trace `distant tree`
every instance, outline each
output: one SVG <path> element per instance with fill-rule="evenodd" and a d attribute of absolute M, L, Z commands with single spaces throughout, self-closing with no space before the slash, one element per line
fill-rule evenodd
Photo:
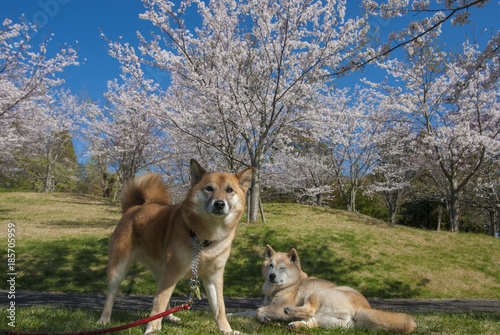
<path fill-rule="evenodd" d="M 108 92 L 104 94 L 110 104 L 103 108 L 95 104 L 88 104 L 85 112 L 85 116 L 82 122 L 86 124 L 83 135 L 86 139 L 90 149 L 90 154 L 109 164 L 118 174 L 119 178 L 122 183 L 133 177 L 140 171 L 160 164 L 169 158 L 168 137 L 165 132 L 166 128 L 157 117 L 160 104 L 156 101 L 160 98 L 154 94 L 154 86 L 144 89 L 144 84 L 149 83 L 145 79 L 142 83 L 133 78 L 122 76 L 123 81 L 122 85 L 116 80 L 108 83 Z"/>
<path fill-rule="evenodd" d="M 102 196 L 108 198 L 113 198 L 115 195 L 115 189 L 119 186 L 118 177 L 116 174 L 109 170 L 110 165 L 102 157 L 91 156 L 82 164 L 79 177 L 79 184 L 80 191 L 84 193 Z"/>
<path fill-rule="evenodd" d="M 489 229 L 488 233 L 494 236 L 500 233 L 500 158 L 498 157 L 488 157 L 485 162 L 480 172 L 475 177 L 470 186 L 470 191 L 466 193 L 466 200 L 474 206 L 479 208 L 487 212 L 489 217 Z"/>
<path fill-rule="evenodd" d="M 304 134 L 298 134 L 292 142 L 288 143 L 277 144 L 274 151 L 270 155 L 269 162 L 264 165 L 263 176 L 266 180 L 266 184 L 283 194 L 293 195 L 295 200 L 300 203 L 313 203 L 319 206 L 323 205 L 325 195 L 333 191 L 333 176 L 329 167 L 329 156 L 325 145 L 309 137 L 305 137 Z"/>
<path fill-rule="evenodd" d="M 399 111 L 402 118 L 397 122 L 407 122 L 412 128 L 415 138 L 414 145 L 420 160 L 439 187 L 441 197 L 445 199 L 451 222 L 451 231 L 459 231 L 459 226 L 461 197 L 472 177 L 479 171 L 488 153 L 498 152 L 500 111 L 498 98 L 499 92 L 498 80 L 492 80 L 491 73 L 497 64 L 492 63 L 493 56 L 484 57 L 484 53 L 479 52 L 477 44 L 464 43 L 462 52 L 453 55 L 442 51 L 429 41 L 424 39 L 406 46 L 406 55 L 404 60 L 391 60 L 379 65 L 386 69 L 391 76 L 401 79 L 404 86 L 397 88 L 385 87 L 388 94 L 385 108 Z M 498 49 L 494 49 L 490 52 L 498 53 Z"/>
<path fill-rule="evenodd" d="M 319 109 L 315 115 L 310 116 L 307 130 L 296 130 L 302 135 L 290 136 L 278 144 L 270 158 L 272 176 L 267 178 L 272 186 L 282 191 L 293 189 L 306 199 L 315 198 L 317 205 L 321 203 L 324 194 L 332 193 L 335 189 L 339 190 L 348 211 L 356 211 L 356 196 L 365 179 L 371 172 L 377 157 L 376 140 L 384 125 L 374 121 L 374 111 L 369 92 L 356 87 L 351 93 L 348 89 L 335 89 L 322 99 L 323 108 Z"/>
<path fill-rule="evenodd" d="M 373 182 L 367 187 L 368 193 L 375 192 L 381 195 L 386 205 L 389 212 L 389 220 L 392 224 L 396 224 L 396 216 L 413 179 L 417 174 L 421 167 L 416 160 L 411 149 L 411 143 L 414 137 L 407 124 L 393 123 L 377 135 L 376 144 L 378 153 L 377 160 L 372 171 L 374 178 Z M 379 119 L 386 124 L 386 120 L 393 120 L 398 118 L 388 114 L 392 111 L 387 111 L 379 110 Z"/>
<path fill-rule="evenodd" d="M 67 66 L 78 65 L 76 51 L 69 47 L 63 48 L 53 56 L 49 57 L 48 46 L 51 39 L 46 39 L 38 46 L 38 50 L 33 50 L 30 39 L 30 34 L 36 30 L 35 26 L 22 22 L 14 23 L 9 19 L 5 19 L 0 29 L 0 173 L 9 174 L 20 171 L 19 158 L 29 156 L 28 150 L 35 145 L 35 155 L 40 153 L 40 144 L 49 138 L 45 137 L 51 132 L 53 141 L 58 141 L 55 136 L 65 134 L 66 128 L 61 123 L 66 122 L 59 118 L 66 118 L 59 109 L 66 102 L 62 101 L 59 103 L 55 101 L 62 93 L 57 93 L 55 89 L 64 82 L 59 75 Z M 33 141 L 36 136 L 43 138 L 40 142 Z M 51 167 L 46 170 L 49 175 L 53 172 Z M 50 109 L 56 107 L 56 112 Z M 43 189 L 48 190 L 48 186 Z"/>
<path fill-rule="evenodd" d="M 374 120 L 376 109 L 369 91 L 356 87 L 351 94 L 348 90 L 331 92 L 327 100 L 326 107 L 313 123 L 315 138 L 326 146 L 328 154 L 328 166 L 334 182 L 344 200 L 347 211 L 356 211 L 356 196 L 366 177 L 371 173 L 378 156 L 376 142 L 377 137 L 383 129 L 382 124 Z"/>
<path fill-rule="evenodd" d="M 46 94 L 44 99 L 32 104 L 33 110 L 17 112 L 18 121 L 13 127 L 19 140 L 19 144 L 10 148 L 10 153 L 15 160 L 17 169 L 27 171 L 33 175 L 41 182 L 41 191 L 47 193 L 55 190 L 56 183 L 69 182 L 76 169 L 77 161 L 73 146 L 73 135 L 77 127 L 74 116 L 80 112 L 81 106 L 75 97 L 64 91 L 60 91 L 52 95 Z"/>

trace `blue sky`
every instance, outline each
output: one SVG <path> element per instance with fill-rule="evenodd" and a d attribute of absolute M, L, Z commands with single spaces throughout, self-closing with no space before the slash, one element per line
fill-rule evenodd
<path fill-rule="evenodd" d="M 29 22 L 37 21 L 43 26 L 33 38 L 34 43 L 38 44 L 45 35 L 54 34 L 51 44 L 52 50 L 56 51 L 58 46 L 66 43 L 77 49 L 82 64 L 77 67 L 68 68 L 64 75 L 68 86 L 75 95 L 88 94 L 94 101 L 99 100 L 103 102 L 102 94 L 106 91 L 108 81 L 118 77 L 120 73 L 118 61 L 109 56 L 106 49 L 106 41 L 100 37 L 100 29 L 108 37 L 114 40 L 121 36 L 124 41 L 136 44 L 136 32 L 140 30 L 145 37 L 155 28 L 147 21 L 139 20 L 138 15 L 145 11 L 141 0 L 0 0 L 0 18 L 10 17 L 15 22 L 23 13 Z M 477 23 L 476 31 L 487 27 L 488 34 L 495 33 L 500 27 L 500 6 L 498 0 L 491 0 L 483 9 L 472 9 L 472 21 Z M 450 44 L 455 44 L 462 39 L 467 31 L 471 35 L 473 25 L 468 25 L 462 28 L 452 27 L 449 23 L 443 28 Z M 372 24 L 379 25 L 382 34 L 386 34 L 397 29 L 400 23 L 395 20 L 384 21 L 374 17 Z M 166 75 L 153 68 L 146 68 L 146 72 L 152 77 L 160 81 L 165 81 Z M 357 15 L 359 1 L 349 0 L 348 5 L 348 13 Z M 353 82 L 357 81 L 359 77 L 366 76 L 368 72 L 362 72 L 351 77 L 348 81 Z"/>

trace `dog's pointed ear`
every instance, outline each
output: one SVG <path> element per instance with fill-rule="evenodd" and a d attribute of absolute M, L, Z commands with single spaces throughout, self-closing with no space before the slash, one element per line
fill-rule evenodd
<path fill-rule="evenodd" d="M 265 259 L 269 259 L 275 252 L 270 245 L 266 245 L 265 251 L 264 255 Z"/>
<path fill-rule="evenodd" d="M 288 254 L 288 256 L 289 260 L 293 263 L 300 269 L 301 269 L 301 266 L 299 257 L 297 252 L 293 247 Z"/>
<path fill-rule="evenodd" d="M 250 168 L 245 169 L 235 175 L 238 178 L 240 187 L 243 191 L 245 194 L 250 185 L 253 177 L 254 172 L 254 168 L 250 166 Z"/>
<path fill-rule="evenodd" d="M 203 175 L 206 172 L 200 165 L 196 160 L 192 159 L 191 158 L 190 163 L 191 185 L 193 186 L 200 182 Z"/>

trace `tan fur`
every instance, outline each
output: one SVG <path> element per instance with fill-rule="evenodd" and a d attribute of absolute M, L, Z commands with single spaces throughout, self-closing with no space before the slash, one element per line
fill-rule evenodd
<path fill-rule="evenodd" d="M 300 261 L 296 250 L 292 249 L 289 253 L 276 252 L 267 244 L 265 252 L 265 260 L 262 268 L 262 272 L 266 279 L 263 288 L 265 295 L 265 305 L 257 310 L 255 314 L 259 320 L 294 320 L 289 325 L 293 327 L 318 327 L 331 328 L 335 327 L 381 329 L 405 333 L 411 333 L 416 327 L 416 323 L 410 315 L 372 309 L 365 297 L 352 288 L 344 286 L 338 286 L 328 281 L 309 276 L 301 270 Z"/>
<path fill-rule="evenodd" d="M 170 204 L 170 197 L 168 187 L 158 174 L 149 174 L 133 180 L 126 184 L 122 191 L 120 199 L 121 200 L 122 214 L 132 207 L 153 203 L 168 205 Z"/>
<path fill-rule="evenodd" d="M 166 309 L 173 290 L 177 281 L 191 277 L 192 246 L 190 231 L 194 232 L 200 241 L 211 241 L 210 246 L 203 247 L 198 272 L 203 282 L 207 296 L 219 329 L 225 333 L 233 332 L 226 319 L 223 295 L 223 273 L 230 251 L 236 227 L 245 208 L 245 194 L 250 184 L 253 174 L 253 168 L 246 169 L 235 175 L 219 172 L 207 172 L 195 161 L 191 159 L 191 188 L 182 202 L 170 206 L 167 187 L 158 175 L 148 175 L 130 183 L 125 189 L 122 201 L 122 209 L 124 213 L 110 239 L 108 266 L 108 292 L 100 321 L 103 325 L 109 321 L 117 290 L 131 264 L 136 261 L 142 263 L 152 271 L 158 283 L 158 287 L 154 300 L 151 315 L 159 314 Z M 155 320 L 147 324 L 146 334 L 161 329 L 161 320 Z"/>

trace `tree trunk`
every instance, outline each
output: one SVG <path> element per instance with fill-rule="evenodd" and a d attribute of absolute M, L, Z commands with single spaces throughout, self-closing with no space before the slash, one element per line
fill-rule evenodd
<path fill-rule="evenodd" d="M 496 206 L 498 207 L 497 210 L 496 218 L 494 226 L 494 236 L 496 237 L 500 237 L 500 229 L 499 225 L 500 217 L 500 207 Z"/>
<path fill-rule="evenodd" d="M 262 202 L 260 196 L 259 199 L 259 204 L 260 214 L 263 222 L 265 223 L 266 221 L 265 215 Z"/>
<path fill-rule="evenodd" d="M 490 229 L 489 234 L 493 236 L 495 236 L 495 220 L 496 212 L 494 211 L 489 211 L 490 217 Z"/>
<path fill-rule="evenodd" d="M 47 162 L 47 165 L 45 177 L 43 191 L 43 193 L 49 193 L 51 190 L 53 176 L 52 175 L 52 169 L 49 159 Z"/>
<path fill-rule="evenodd" d="M 100 177 L 101 188 L 102 192 L 102 196 L 106 198 L 110 198 L 110 187 L 109 176 L 107 172 L 103 172 Z"/>
<path fill-rule="evenodd" d="M 390 221 L 392 225 L 393 223 L 393 226 L 396 222 L 396 210 L 392 209 L 390 211 Z"/>
<path fill-rule="evenodd" d="M 349 196 L 346 191 L 346 190 L 343 186 L 341 181 L 340 178 L 337 177 L 337 181 L 338 183 L 339 189 L 346 205 L 346 209 L 347 211 L 351 211 L 351 204 L 349 200 Z"/>
<path fill-rule="evenodd" d="M 249 208 L 249 216 L 248 220 L 251 222 L 258 222 L 259 209 L 260 193 L 260 169 L 256 167 L 255 168 L 251 186 L 250 193 L 250 200 L 248 204 Z"/>
<path fill-rule="evenodd" d="M 500 206 L 497 206 L 497 211 L 495 224 L 494 231 L 494 236 L 496 237 L 500 237 L 500 222 L 499 224 L 500 218 Z"/>
<path fill-rule="evenodd" d="M 439 204 L 439 210 L 437 226 L 437 231 L 439 231 L 441 230 L 441 226 L 443 211 L 443 204 L 441 201 Z"/>
<path fill-rule="evenodd" d="M 460 210 L 459 203 L 459 199 L 458 199 L 453 195 L 452 194 L 450 201 L 450 210 L 449 208 L 450 216 L 450 230 L 453 232 L 458 232 L 459 230 Z"/>
<path fill-rule="evenodd" d="M 394 191 L 383 192 L 383 196 L 389 211 L 389 217 L 390 223 L 394 225 L 396 222 L 396 215 L 398 206 L 397 201 L 397 196 L 398 198 L 397 192 L 399 191 L 396 191 L 396 195 Z"/>
<path fill-rule="evenodd" d="M 316 195 L 316 202 L 317 206 L 322 206 L 323 204 L 323 195 L 324 194 L 320 193 Z"/>
<path fill-rule="evenodd" d="M 357 189 L 356 189 L 353 187 L 351 191 L 349 196 L 349 200 L 350 204 L 349 203 L 350 209 L 350 211 L 355 212 L 356 212 L 356 205 L 355 200 L 356 202 L 356 197 Z"/>
<path fill-rule="evenodd" d="M 344 198 L 346 202 L 346 210 L 350 212 L 352 211 L 351 203 L 350 202 L 348 197 L 344 197 Z"/>
<path fill-rule="evenodd" d="M 500 213 L 496 213 L 498 212 L 495 210 L 493 210 L 489 212 L 490 214 L 490 234 L 494 237 L 496 237 L 498 225 L 498 216 Z"/>
<path fill-rule="evenodd" d="M 251 189 L 249 189 L 246 195 L 246 199 L 247 215 L 246 222 L 249 223 L 250 221 L 250 205 L 251 193 Z"/>
<path fill-rule="evenodd" d="M 118 200 L 118 196 L 121 192 L 122 187 L 123 183 L 120 183 L 115 189 L 114 195 L 113 197 L 113 201 L 117 202 Z"/>

